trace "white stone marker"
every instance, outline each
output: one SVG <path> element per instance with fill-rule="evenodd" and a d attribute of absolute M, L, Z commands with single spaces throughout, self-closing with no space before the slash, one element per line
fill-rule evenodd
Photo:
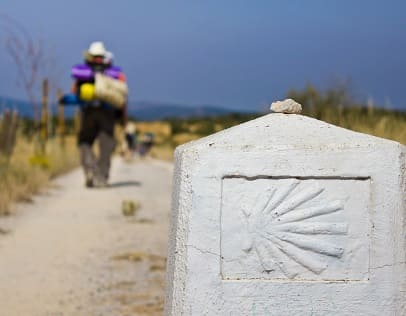
<path fill-rule="evenodd" d="M 357 133 L 300 115 L 270 114 L 180 147 L 176 151 L 173 203 L 166 292 L 165 315 L 285 315 L 406 315 L 406 272 L 405 147 L 395 142 Z"/>

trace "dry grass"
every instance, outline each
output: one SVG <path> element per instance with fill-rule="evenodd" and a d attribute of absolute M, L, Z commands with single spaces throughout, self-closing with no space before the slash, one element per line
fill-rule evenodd
<path fill-rule="evenodd" d="M 75 137 L 66 137 L 66 142 L 64 147 L 60 146 L 59 139 L 54 139 L 49 141 L 45 155 L 34 155 L 35 150 L 33 142 L 29 142 L 23 138 L 19 137 L 13 154 L 9 162 L 4 161 L 0 163 L 0 215 L 6 215 L 10 213 L 10 206 L 12 202 L 19 201 L 30 201 L 32 195 L 37 193 L 47 185 L 50 179 L 66 172 L 79 164 Z"/>
<path fill-rule="evenodd" d="M 79 164 L 75 137 L 66 137 L 66 143 L 64 149 L 60 145 L 58 139 L 51 140 L 48 144 L 46 156 L 33 156 L 34 150 L 33 144 L 26 141 L 20 137 L 17 142 L 16 148 L 9 164 L 0 163 L 0 214 L 8 214 L 11 201 L 29 201 L 32 195 L 36 193 L 47 185 L 50 179 L 70 170 Z M 405 116 L 396 113 L 352 108 L 350 109 L 324 108 L 317 118 L 345 128 L 393 140 L 406 144 L 406 121 Z M 153 123 L 137 123 L 138 130 L 144 132 L 153 132 L 160 135 L 160 141 L 152 148 L 150 155 L 155 158 L 171 161 L 173 157 L 173 152 L 175 147 L 186 142 L 196 139 L 205 135 L 190 132 L 184 133 L 171 134 L 171 129 L 168 123 L 151 122 Z M 213 132 L 221 130 L 229 126 L 230 122 L 215 122 Z M 200 126 L 198 123 L 194 122 L 191 127 Z M 310 116 L 316 116 L 309 113 Z M 115 135 L 123 134 L 122 132 Z"/>
<path fill-rule="evenodd" d="M 151 132 L 157 134 L 161 134 L 164 136 L 170 136 L 171 134 L 171 127 L 169 123 L 158 121 L 153 121 L 149 122 L 137 122 L 136 125 L 137 131 L 141 133 Z"/>
<path fill-rule="evenodd" d="M 305 111 L 304 115 L 316 118 L 341 127 L 367 134 L 396 141 L 406 145 L 406 113 L 377 109 L 368 109 L 360 107 L 355 107 L 343 108 L 328 106 L 330 107 L 323 107 L 318 111 Z M 181 131 L 171 135 L 167 138 L 165 142 L 156 144 L 151 151 L 151 156 L 161 159 L 168 160 L 172 160 L 174 148 L 179 145 L 219 131 L 231 126 L 239 124 L 244 120 L 233 120 L 233 116 L 226 116 L 215 118 L 202 118 L 200 122 L 198 119 L 182 120 L 178 120 L 176 123 L 181 125 Z M 202 132 L 203 123 L 210 126 L 206 134 Z M 251 116 L 246 116 L 245 121 L 254 118 Z M 172 131 L 177 130 L 172 127 Z"/>
<path fill-rule="evenodd" d="M 359 132 L 368 134 L 396 141 L 403 144 L 406 144 L 406 115 L 405 113 L 375 109 L 357 108 L 338 108 L 328 107 L 330 108 L 325 108 L 315 117 L 335 125 Z"/>
<path fill-rule="evenodd" d="M 196 139 L 197 139 L 203 136 L 201 135 L 190 133 L 180 133 L 182 134 L 177 134 L 170 137 L 163 142 L 159 143 L 155 143 L 150 152 L 150 156 L 154 158 L 168 161 L 172 161 L 173 159 L 174 150 L 177 146 Z"/>
<path fill-rule="evenodd" d="M 164 143 L 167 139 L 171 137 L 172 133 L 171 125 L 169 123 L 157 121 L 153 121 L 155 122 L 138 122 L 136 123 L 137 133 L 141 135 L 149 132 L 154 134 L 154 139 L 155 143 L 159 144 Z"/>
<path fill-rule="evenodd" d="M 126 261 L 137 262 L 146 260 L 150 262 L 152 266 L 153 265 L 157 265 L 165 267 L 166 263 L 166 258 L 162 256 L 142 251 L 136 251 L 132 252 L 124 253 L 111 257 L 111 260 L 122 260 Z"/>
<path fill-rule="evenodd" d="M 158 144 L 153 146 L 150 152 L 150 156 L 154 158 L 163 160 L 168 161 L 172 161 L 173 159 L 174 147 L 171 143 L 167 142 L 166 143 Z"/>
<path fill-rule="evenodd" d="M 193 133 L 180 133 L 175 135 L 174 135 L 172 140 L 175 147 L 190 141 L 195 140 L 201 137 L 201 135 Z"/>

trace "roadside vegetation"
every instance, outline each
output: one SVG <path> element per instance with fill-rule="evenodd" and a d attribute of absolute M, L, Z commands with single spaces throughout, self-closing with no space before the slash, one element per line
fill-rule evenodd
<path fill-rule="evenodd" d="M 344 87 L 333 88 L 325 91 L 319 91 L 309 84 L 304 90 L 291 90 L 287 96 L 302 104 L 304 110 L 303 114 L 341 127 L 368 134 L 396 141 L 406 145 L 406 112 L 399 111 L 377 107 L 372 104 L 367 105 L 357 102 L 349 95 L 348 90 Z"/>
<path fill-rule="evenodd" d="M 48 139 L 45 147 L 41 151 L 38 147 L 38 141 L 36 141 L 34 135 L 30 134 L 32 121 L 23 119 L 20 122 L 14 148 L 9 157 L 0 154 L 0 215 L 7 215 L 11 213 L 10 203 L 20 201 L 29 202 L 32 196 L 47 187 L 51 179 L 70 170 L 79 165 L 79 158 L 76 143 L 76 137 L 72 134 L 62 137 L 53 136 Z"/>
<path fill-rule="evenodd" d="M 77 150 L 75 135 L 77 128 L 77 119 L 70 119 L 65 121 L 65 134 L 63 142 L 59 131 L 51 131 L 50 136 L 47 140 L 45 151 L 38 151 L 38 144 L 33 133 L 33 121 L 24 119 L 19 124 L 16 144 L 11 156 L 7 158 L 0 156 L 0 215 L 8 214 L 10 210 L 10 203 L 14 201 L 30 201 L 32 195 L 47 187 L 51 179 L 79 165 L 79 156 Z M 303 108 L 303 114 L 321 120 L 352 130 L 390 139 L 406 145 L 406 112 L 396 111 L 358 103 L 353 101 L 348 94 L 346 89 L 335 88 L 320 92 L 310 85 L 302 90 L 291 90 L 287 96 L 302 104 Z M 137 122 L 137 133 L 140 140 L 145 133 L 153 133 L 155 137 L 150 157 L 172 161 L 174 149 L 179 145 L 211 134 L 264 115 L 260 113 L 246 114 L 237 113 L 212 117 L 205 117 L 182 119 L 176 118 L 153 122 Z M 124 141 L 123 131 L 119 129 L 119 143 Z M 52 126 L 58 126 L 55 118 Z"/>
<path fill-rule="evenodd" d="M 336 87 L 323 91 L 319 91 L 310 84 L 301 90 L 291 90 L 287 96 L 302 104 L 303 108 L 302 114 L 311 117 L 345 128 L 364 133 L 396 141 L 406 145 L 406 112 L 380 108 L 376 107 L 371 104 L 368 105 L 357 102 L 350 96 L 346 87 Z M 150 128 L 153 133 L 159 134 L 161 129 L 168 131 L 159 137 L 152 152 L 155 157 L 169 160 L 172 159 L 174 148 L 179 145 L 211 134 L 241 123 L 254 119 L 264 114 L 259 113 L 253 114 L 242 114 L 237 113 L 212 117 L 204 117 L 184 119 L 168 119 L 161 122 L 147 123 L 142 123 L 144 129 L 148 129 L 150 124 Z"/>

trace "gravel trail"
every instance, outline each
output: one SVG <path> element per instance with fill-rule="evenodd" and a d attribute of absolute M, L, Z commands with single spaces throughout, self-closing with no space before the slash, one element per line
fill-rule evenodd
<path fill-rule="evenodd" d="M 113 161 L 111 181 L 112 187 L 104 189 L 85 189 L 82 172 L 78 169 L 54 181 L 52 189 L 34 199 L 34 204 L 17 204 L 17 215 L 0 219 L 0 227 L 3 232 L 0 236 L 0 316 L 57 316 L 68 315 L 83 316 L 162 315 L 168 226 L 170 203 L 172 168 L 171 164 L 154 160 L 140 160 L 130 163 L 123 162 L 119 157 Z M 123 200 L 136 200 L 142 205 L 134 216 L 124 217 L 121 212 L 121 204 Z"/>

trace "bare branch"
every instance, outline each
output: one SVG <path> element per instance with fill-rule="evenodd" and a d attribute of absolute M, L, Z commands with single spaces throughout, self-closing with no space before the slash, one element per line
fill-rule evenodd
<path fill-rule="evenodd" d="M 39 115 L 38 108 L 40 92 L 40 84 L 43 78 L 48 78 L 51 82 L 55 79 L 51 77 L 55 71 L 55 62 L 49 56 L 49 51 L 46 47 L 44 41 L 39 39 L 34 40 L 29 31 L 19 22 L 3 13 L 0 13 L 0 36 L 4 36 L 4 44 L 6 51 L 13 61 L 16 67 L 18 76 L 17 81 L 24 91 L 33 107 L 34 116 L 35 120 L 39 121 Z M 55 83 L 55 90 L 57 89 Z"/>

